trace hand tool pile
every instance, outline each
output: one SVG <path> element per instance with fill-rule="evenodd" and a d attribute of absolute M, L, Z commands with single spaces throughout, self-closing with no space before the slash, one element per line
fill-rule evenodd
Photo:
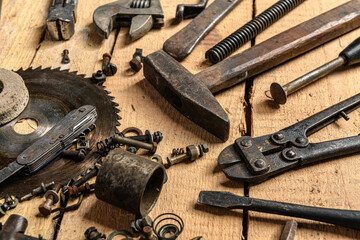
<path fill-rule="evenodd" d="M 32 68 L 15 71 L 0 69 L 0 196 L 4 200 L 0 205 L 0 216 L 7 215 L 7 211 L 14 212 L 18 204 L 43 196 L 44 202 L 37 207 L 42 217 L 52 216 L 54 220 L 59 222 L 67 212 L 79 209 L 88 196 L 93 193 L 100 200 L 132 214 L 134 220 L 128 223 L 128 230 L 117 230 L 110 234 L 107 239 L 122 235 L 125 239 L 160 240 L 176 240 L 186 228 L 182 217 L 170 212 L 161 214 L 152 220 L 149 216 L 168 180 L 167 169 L 185 161 L 190 163 L 207 155 L 209 148 L 206 143 L 190 145 L 184 148 L 174 148 L 165 161 L 156 153 L 163 138 L 163 133 L 131 127 L 119 132 L 119 105 L 104 87 L 107 77 L 115 76 L 118 71 L 109 52 L 102 55 L 102 67 L 89 78 L 66 70 L 44 68 Z M 287 30 L 236 55 L 231 54 L 305 1 L 301 0 L 280 0 L 203 54 L 213 65 L 195 75 L 180 64 L 231 10 L 239 6 L 240 0 L 215 0 L 207 7 L 208 0 L 202 0 L 196 4 L 182 4 L 177 6 L 175 15 L 178 22 L 193 18 L 186 26 L 164 42 L 163 49 L 143 57 L 143 49 L 137 47 L 129 63 L 135 74 L 142 69 L 146 80 L 179 112 L 223 142 L 229 139 L 230 121 L 227 113 L 213 95 L 264 72 L 360 27 L 360 0 L 353 0 L 348 2 Z M 230 180 L 254 184 L 258 184 L 297 167 L 360 152 L 360 135 L 329 141 L 310 143 L 309 136 L 342 118 L 349 121 L 348 114 L 360 107 L 360 93 L 309 117 L 277 132 L 258 137 L 242 136 L 219 153 L 218 165 L 224 166 L 223 171 Z M 197 203 L 221 208 L 250 210 L 318 221 L 360 230 L 360 211 L 314 207 L 239 196 L 228 192 L 214 191 L 200 191 Z M 164 15 L 160 0 L 119 0 L 96 8 L 93 13 L 93 27 L 99 38 L 108 39 L 114 28 L 129 27 L 130 42 L 136 46 L 136 40 L 145 36 L 152 29 L 165 27 Z M 344 66 L 353 66 L 360 62 L 360 37 L 342 51 L 336 59 L 283 86 L 277 83 L 271 85 L 266 95 L 279 104 L 285 104 L 289 95 L 335 70 Z M 49 38 L 56 41 L 66 41 L 76 34 L 76 23 L 81 11 L 77 10 L 78 0 L 53 0 L 45 22 Z M 0 228 L 0 239 L 44 239 L 41 235 L 34 237 L 26 235 L 27 219 L 13 213 Z M 34 119 L 38 127 L 31 133 L 23 136 L 14 130 L 14 126 L 25 119 Z M 297 228 L 297 221 L 289 220 L 280 239 L 293 239 Z M 106 239 L 106 235 L 93 226 L 84 231 L 85 238 L 91 240 Z M 62 64 L 70 64 L 70 50 L 63 49 Z"/>

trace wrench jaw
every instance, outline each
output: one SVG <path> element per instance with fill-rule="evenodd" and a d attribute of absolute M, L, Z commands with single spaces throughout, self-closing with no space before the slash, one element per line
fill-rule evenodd
<path fill-rule="evenodd" d="M 209 90 L 202 81 L 189 72 L 178 62 L 162 50 L 151 54 L 144 59 L 144 76 L 166 100 L 170 103 L 180 112 L 189 119 L 223 141 L 227 140 L 229 136 L 230 121 L 226 113 Z"/>
<path fill-rule="evenodd" d="M 159 0 L 151 0 L 149 7 L 141 6 L 142 1 L 136 0 L 120 0 L 118 1 L 101 6 L 96 9 L 93 14 L 93 21 L 96 31 L 100 37 L 107 39 L 112 31 L 116 28 L 121 27 L 130 27 L 130 36 L 133 41 L 140 38 L 143 36 L 153 28 L 160 28 L 164 26 L 164 16 L 162 8 Z"/>
<path fill-rule="evenodd" d="M 50 35 L 53 39 L 58 41 L 61 40 L 69 40 L 73 36 L 75 31 L 76 15 L 77 1 L 72 1 L 74 2 L 64 5 L 65 6 L 60 5 L 56 5 L 49 8 L 49 14 L 47 20 L 46 19 L 47 24 L 47 28 Z"/>

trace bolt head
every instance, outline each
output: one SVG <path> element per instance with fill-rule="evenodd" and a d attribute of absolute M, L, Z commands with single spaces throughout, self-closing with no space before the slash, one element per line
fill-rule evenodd
<path fill-rule="evenodd" d="M 286 156 L 289 158 L 293 158 L 296 157 L 296 152 L 293 150 L 291 149 L 286 152 Z"/>
<path fill-rule="evenodd" d="M 285 136 L 281 133 L 277 133 L 274 135 L 274 139 L 277 140 L 283 140 Z"/>
<path fill-rule="evenodd" d="M 209 148 L 207 144 L 202 144 L 200 145 L 203 152 L 204 153 L 208 153 L 209 152 Z"/>
<path fill-rule="evenodd" d="M 251 147 L 252 146 L 252 142 L 249 140 L 243 140 L 242 142 L 241 140 L 241 145 L 244 147 Z"/>
<path fill-rule="evenodd" d="M 264 160 L 262 159 L 257 159 L 254 164 L 257 168 L 261 168 L 260 169 L 265 167 L 265 165 L 266 165 Z"/>
<path fill-rule="evenodd" d="M 39 208 L 40 213 L 45 216 L 49 216 L 51 213 L 51 206 L 48 205 L 44 203 L 40 205 Z"/>
<path fill-rule="evenodd" d="M 109 53 L 104 53 L 103 55 L 103 59 L 108 58 L 109 60 L 110 61 L 112 57 L 113 56 Z"/>
<path fill-rule="evenodd" d="M 110 63 L 108 63 L 104 65 L 103 64 L 102 71 L 106 76 L 112 76 L 116 74 L 117 70 L 117 66 L 115 64 L 108 62 Z"/>
<path fill-rule="evenodd" d="M 136 58 L 134 58 L 130 61 L 130 65 L 132 69 L 136 72 L 139 72 L 142 68 L 142 63 Z"/>
<path fill-rule="evenodd" d="M 297 137 L 295 141 L 297 142 L 295 143 L 304 144 L 307 142 L 305 138 L 303 137 L 298 137 L 298 139 Z"/>

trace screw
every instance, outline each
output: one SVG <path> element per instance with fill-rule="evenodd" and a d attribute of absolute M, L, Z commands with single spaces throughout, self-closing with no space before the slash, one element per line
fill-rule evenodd
<path fill-rule="evenodd" d="M 153 144 L 143 142 L 129 138 L 125 137 L 120 137 L 122 136 L 115 135 L 113 138 L 113 142 L 116 144 L 125 144 L 131 146 L 148 150 L 150 154 L 154 154 L 156 152 L 157 148 L 157 143 L 155 142 L 151 143 Z"/>
<path fill-rule="evenodd" d="M 252 142 L 249 140 L 243 140 L 241 143 L 242 146 L 245 147 L 251 147 L 252 146 Z"/>
<path fill-rule="evenodd" d="M 129 62 L 131 67 L 135 72 L 139 72 L 142 68 L 142 58 L 143 60 L 142 51 L 144 50 L 137 48 L 133 56 L 133 59 Z"/>
<path fill-rule="evenodd" d="M 89 193 L 94 189 L 95 185 L 93 184 L 85 183 L 84 185 L 79 187 L 75 186 L 71 186 L 68 188 L 69 194 L 70 197 L 75 198 L 79 196 L 81 194 L 85 194 Z"/>
<path fill-rule="evenodd" d="M 38 187 L 32 190 L 31 193 L 30 193 L 26 195 L 21 198 L 20 197 L 20 202 L 27 200 L 29 200 L 35 196 L 37 196 L 41 194 L 46 192 L 48 190 L 52 188 L 55 184 L 54 182 L 51 182 L 47 184 L 41 183 L 40 187 Z"/>
<path fill-rule="evenodd" d="M 117 66 L 114 64 L 110 62 L 112 57 L 110 53 L 104 53 L 103 56 L 103 60 L 102 69 L 103 73 L 107 76 L 112 76 L 116 74 L 117 70 Z"/>
<path fill-rule="evenodd" d="M 166 168 L 168 168 L 173 165 L 182 162 L 186 160 L 193 161 L 194 161 L 197 159 L 202 157 L 204 153 L 210 152 L 208 147 L 207 144 L 201 144 L 197 146 L 193 145 L 190 145 L 186 147 L 186 153 L 178 155 L 178 156 L 171 158 L 167 157 L 167 162 L 165 165 Z"/>
<path fill-rule="evenodd" d="M 284 135 L 282 133 L 278 133 L 274 135 L 274 139 L 277 140 L 283 140 L 284 139 Z"/>
<path fill-rule="evenodd" d="M 98 70 L 97 72 L 92 74 L 92 81 L 97 84 L 102 85 L 103 85 L 103 84 L 106 80 L 106 75 L 102 72 L 104 71 Z"/>
<path fill-rule="evenodd" d="M 87 152 L 83 149 L 78 150 L 80 151 L 64 150 L 61 154 L 61 156 L 65 158 L 71 159 L 77 162 L 84 160 L 87 154 Z"/>
<path fill-rule="evenodd" d="M 61 184 L 57 183 L 52 189 L 47 191 L 44 197 L 46 198 L 45 202 L 39 206 L 39 212 L 45 216 L 47 216 L 51 214 L 51 211 L 52 205 L 56 204 L 59 200 L 59 196 L 58 193 L 62 186 Z"/>
<path fill-rule="evenodd" d="M 286 152 L 286 156 L 289 158 L 294 158 L 296 156 L 296 152 L 293 150 L 291 149 Z"/>
<path fill-rule="evenodd" d="M 70 63 L 70 59 L 68 55 L 69 54 L 69 50 L 65 49 L 64 51 L 63 49 L 63 55 L 62 62 L 63 64 L 67 64 Z"/>
<path fill-rule="evenodd" d="M 98 231 L 96 228 L 97 227 L 91 226 L 93 227 L 88 228 L 85 232 L 84 234 L 87 240 L 95 240 L 106 239 L 106 235 L 99 232 Z"/>
<path fill-rule="evenodd" d="M 159 131 L 153 133 L 155 134 L 153 134 L 148 130 L 146 130 L 145 133 L 145 135 L 134 136 L 128 137 L 130 138 L 139 141 L 144 141 L 150 143 L 153 141 L 157 143 L 159 143 L 163 138 L 162 133 Z"/>

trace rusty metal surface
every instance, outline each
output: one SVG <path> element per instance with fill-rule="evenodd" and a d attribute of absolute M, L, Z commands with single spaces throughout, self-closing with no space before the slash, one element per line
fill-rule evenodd
<path fill-rule="evenodd" d="M 280 202 L 245 197 L 236 195 L 229 192 L 211 191 L 200 191 L 198 199 L 198 203 L 216 207 L 232 209 L 241 209 L 274 214 L 301 218 L 324 222 L 353 229 L 360 230 L 360 211 L 326 208 L 314 207 L 302 205 Z"/>
<path fill-rule="evenodd" d="M 328 141 L 315 143 L 311 143 L 307 137 L 334 122 L 340 118 L 348 118 L 347 114 L 355 110 L 360 107 L 360 94 L 356 95 L 326 109 L 295 124 L 272 134 L 253 138 L 246 136 L 238 138 L 234 143 L 223 150 L 218 157 L 218 164 L 226 166 L 223 171 L 228 178 L 239 181 L 258 183 L 266 180 L 269 178 L 287 171 L 294 168 L 319 161 L 359 152 L 360 150 L 360 136 L 355 136 Z"/>
<path fill-rule="evenodd" d="M 128 27 L 133 25 L 133 18 L 138 17 L 142 18 L 142 16 L 151 16 L 151 28 L 158 28 L 164 26 L 164 16 L 160 1 L 161 0 L 148 0 L 144 1 L 140 0 L 120 0 L 99 7 L 94 11 L 93 18 L 93 22 L 96 30 L 99 35 L 104 38 L 108 38 L 112 30 L 119 27 Z M 149 30 L 149 24 L 142 19 L 136 20 L 135 18 L 134 27 L 134 31 L 138 31 L 142 34 L 145 34 L 144 31 Z M 151 7 L 147 7 L 146 4 L 150 6 Z M 140 24 L 142 27 L 138 28 Z M 149 3 L 147 2 L 152 1 Z"/>
<path fill-rule="evenodd" d="M 28 236 L 24 234 L 28 225 L 28 223 L 27 219 L 19 215 L 13 214 L 9 216 L 9 217 L 3 226 L 0 232 L 0 239 L 5 240 L 35 240 L 39 239 L 39 238 Z"/>
<path fill-rule="evenodd" d="M 243 52 L 233 56 L 200 72 L 196 76 L 205 83 L 212 93 L 215 93 L 244 81 L 244 80 L 261 73 L 319 46 L 348 32 L 360 26 L 360 0 L 353 0 L 305 22 L 273 37 Z"/>
<path fill-rule="evenodd" d="M 228 140 L 229 130 L 229 120 L 227 115 L 215 98 L 211 93 L 215 93 L 241 82 L 248 78 L 261 73 L 335 38 L 360 26 L 360 0 L 353 0 L 286 31 L 243 52 L 227 59 L 220 63 L 214 65 L 195 75 L 192 74 L 183 67 L 168 54 L 163 51 L 159 51 L 149 55 L 144 60 L 144 76 L 159 92 L 168 101 L 180 112 L 185 116 L 203 128 L 224 141 Z"/>
<path fill-rule="evenodd" d="M 165 170 L 161 164 L 123 150 L 118 148 L 110 152 L 104 161 L 100 169 L 96 179 L 95 192 L 97 198 L 134 214 L 140 218 L 146 216 L 154 206 L 161 191 L 164 180 Z"/>
<path fill-rule="evenodd" d="M 192 21 L 188 25 L 171 37 L 164 43 L 163 50 L 179 61 L 183 60 L 187 56 L 190 54 L 195 47 L 216 25 L 219 22 L 236 6 L 243 0 L 235 0 L 229 1 L 219 0 L 215 0 L 212 4 L 203 11 Z"/>
<path fill-rule="evenodd" d="M 197 78 L 180 64 L 180 63 L 163 51 L 161 50 L 147 56 L 144 60 L 144 76 L 157 90 L 165 98 L 182 114 L 220 139 L 224 141 L 228 140 L 229 134 L 230 122 L 228 116 L 204 83 Z"/>
<path fill-rule="evenodd" d="M 96 148 L 95 146 L 98 139 L 103 139 L 113 135 L 116 131 L 117 119 L 119 119 L 116 113 L 118 111 L 103 87 L 96 85 L 89 79 L 75 73 L 64 71 L 37 68 L 37 69 L 20 70 L 16 72 L 23 78 L 30 94 L 30 102 L 24 111 L 15 119 L 7 124 L 0 127 L 0 168 L 4 168 L 11 162 L 15 161 L 17 156 L 42 136 L 49 130 L 69 112 L 86 104 L 95 105 L 99 117 L 97 121 L 95 130 L 89 133 L 86 138 L 90 140 L 90 146 L 93 150 L 88 154 L 84 161 L 77 163 L 71 160 L 58 157 L 34 175 L 28 176 L 17 174 L 0 186 L 0 195 L 3 196 L 7 194 L 21 196 L 26 194 L 36 187 L 40 186 L 42 182 L 47 182 L 54 181 L 66 184 L 69 179 L 76 176 L 92 167 L 97 160 L 97 156 L 94 152 Z M 32 118 L 36 120 L 38 124 L 35 132 L 27 135 L 22 135 L 15 132 L 13 126 L 18 120 L 24 118 Z"/>

